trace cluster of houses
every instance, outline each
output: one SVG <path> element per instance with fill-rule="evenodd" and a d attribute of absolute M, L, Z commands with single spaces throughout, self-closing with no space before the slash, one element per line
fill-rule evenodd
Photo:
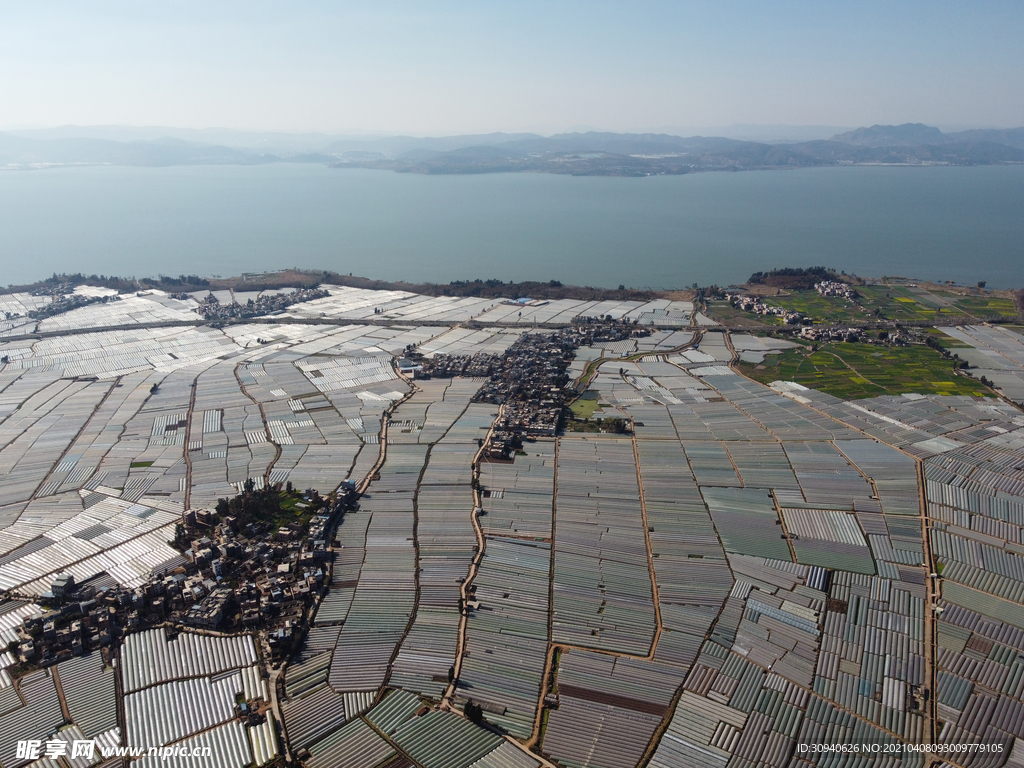
<path fill-rule="evenodd" d="M 558 432 L 565 406 L 577 395 L 570 385 L 568 370 L 578 348 L 650 335 L 650 330 L 630 323 L 607 320 L 587 323 L 549 333 L 526 334 L 506 351 L 500 367 L 492 373 L 489 381 L 476 396 L 477 401 L 503 405 L 500 417 L 495 422 L 487 454 L 492 458 L 508 458 L 521 446 L 523 438 L 553 436 Z"/>
<path fill-rule="evenodd" d="M 876 338 L 857 328 L 846 328 L 830 326 L 808 326 L 801 329 L 799 336 L 804 339 L 819 342 L 860 342 L 886 345 L 891 346 L 908 346 L 913 340 L 904 329 L 880 330 Z"/>
<path fill-rule="evenodd" d="M 837 281 L 830 281 L 826 280 L 815 284 L 814 288 L 821 296 L 834 297 L 841 297 L 851 300 L 855 299 L 857 295 L 855 290 L 848 284 Z"/>
<path fill-rule="evenodd" d="M 107 647 L 118 640 L 128 624 L 128 617 L 138 604 L 138 597 L 130 590 L 120 588 L 98 589 L 87 584 L 78 586 L 72 574 L 57 574 L 52 586 L 51 608 L 38 615 L 26 617 L 18 629 L 18 639 L 7 649 L 23 664 L 48 665 L 94 649 Z"/>
<path fill-rule="evenodd" d="M 404 373 L 411 371 L 415 372 L 419 377 L 449 378 L 458 376 L 477 377 L 488 377 L 503 366 L 503 356 L 490 353 L 478 353 L 471 355 L 455 355 L 439 354 L 430 359 L 418 364 L 405 358 L 399 361 L 399 368 Z"/>
<path fill-rule="evenodd" d="M 191 540 L 180 564 L 154 575 L 138 588 L 120 586 L 104 573 L 79 585 L 71 574 L 57 574 L 48 593 L 39 600 L 48 610 L 40 616 L 26 618 L 19 629 L 16 647 L 12 649 L 21 663 L 44 666 L 93 650 L 116 644 L 125 634 L 154 626 L 169 624 L 229 632 L 257 629 L 263 633 L 272 657 L 281 658 L 288 654 L 309 609 L 321 598 L 330 579 L 331 552 L 327 540 L 332 514 L 344 505 L 350 496 L 344 493 L 332 507 L 316 515 L 307 525 L 295 523 L 267 532 L 257 525 L 238 526 L 236 519 L 205 510 L 191 510 L 185 514 L 184 529 L 202 534 Z"/>
<path fill-rule="evenodd" d="M 119 300 L 119 296 L 115 295 L 105 296 L 89 296 L 75 293 L 71 292 L 64 294 L 54 291 L 51 303 L 28 311 L 28 317 L 35 320 L 41 320 L 95 303 L 105 303 Z"/>
<path fill-rule="evenodd" d="M 799 334 L 801 338 L 814 341 L 825 342 L 858 342 L 862 340 L 862 332 L 856 328 L 845 328 L 829 326 L 807 326 L 802 328 Z"/>
<path fill-rule="evenodd" d="M 222 305 L 212 292 L 199 302 L 198 312 L 206 320 L 242 319 L 283 312 L 288 307 L 294 304 L 327 297 L 331 294 L 327 290 L 318 288 L 303 288 L 290 293 L 279 293 L 260 295 L 256 300 L 250 299 L 244 304 L 234 302 Z M 186 298 L 188 294 L 179 295 Z"/>
<path fill-rule="evenodd" d="M 489 379 L 473 400 L 503 406 L 487 449 L 489 458 L 509 458 L 522 444 L 523 438 L 553 436 L 558 432 L 564 407 L 577 394 L 571 389 L 568 369 L 579 347 L 649 336 L 650 330 L 632 323 L 610 319 L 580 318 L 575 326 L 556 330 L 524 334 L 502 354 L 480 353 L 473 355 L 436 355 L 431 358 L 421 358 L 413 353 L 399 364 L 403 371 L 412 371 L 419 377 L 475 376 Z"/>
<path fill-rule="evenodd" d="M 728 294 L 728 298 L 734 307 L 760 315 L 780 317 L 786 324 L 793 325 L 801 323 L 805 317 L 803 313 L 767 304 L 758 296 L 732 294 Z"/>

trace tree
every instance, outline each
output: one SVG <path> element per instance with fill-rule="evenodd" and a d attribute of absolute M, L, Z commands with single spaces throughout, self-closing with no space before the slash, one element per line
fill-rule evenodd
<path fill-rule="evenodd" d="M 180 522 L 175 525 L 174 539 L 172 545 L 176 550 L 183 551 L 188 549 L 190 544 L 187 533 L 184 526 Z"/>
<path fill-rule="evenodd" d="M 471 722 L 478 725 L 482 724 L 483 720 L 483 713 L 482 706 L 469 699 L 464 706 L 464 713 L 467 719 Z"/>
<path fill-rule="evenodd" d="M 982 280 L 983 281 L 978 281 L 977 286 L 980 289 L 984 289 L 986 286 L 986 281 Z"/>

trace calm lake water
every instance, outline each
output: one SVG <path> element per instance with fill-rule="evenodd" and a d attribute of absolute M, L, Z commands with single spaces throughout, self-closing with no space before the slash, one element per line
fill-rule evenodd
<path fill-rule="evenodd" d="M 559 280 L 579 284 L 667 288 L 744 281 L 754 270 L 822 264 L 868 276 L 900 275 L 1011 287 L 1024 286 L 1024 166 L 910 168 L 853 167 L 638 178 L 573 177 L 538 174 L 430 176 L 293 164 L 248 167 L 216 166 L 161 168 L 90 167 L 0 172 L 0 284 L 28 282 L 60 271 L 128 275 L 180 274 L 227 275 L 285 267 L 324 268 L 376 278 L 442 282 L 476 278 Z"/>

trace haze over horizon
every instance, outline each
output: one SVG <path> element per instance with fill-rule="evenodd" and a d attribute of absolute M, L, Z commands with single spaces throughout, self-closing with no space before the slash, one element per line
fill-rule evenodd
<path fill-rule="evenodd" d="M 45 4 L 0 6 L 0 23 L 8 33 L 0 59 L 0 98 L 5 126 L 150 126 L 353 135 L 445 135 L 499 131 L 550 134 L 591 127 L 604 131 L 686 133 L 720 126 L 761 139 L 779 138 L 767 129 L 846 129 L 863 125 L 920 122 L 948 129 L 1024 126 L 1024 68 L 1020 67 L 1019 40 L 1024 38 L 1024 7 L 1013 2 L 953 3 L 843 3 L 835 4 L 726 2 L 711 7 L 692 3 L 525 3 L 498 7 L 446 2 L 339 8 L 320 2 L 273 5 L 179 3 L 171 7 L 112 1 L 83 7 L 64 1 Z"/>

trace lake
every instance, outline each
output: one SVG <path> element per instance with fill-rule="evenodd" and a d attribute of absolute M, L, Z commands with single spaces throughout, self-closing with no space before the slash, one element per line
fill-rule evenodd
<path fill-rule="evenodd" d="M 296 164 L 204 166 L 160 168 L 86 167 L 0 172 L 0 284 L 31 282 L 59 271 L 143 276 L 188 273 L 225 276 L 285 267 L 324 268 L 373 278 L 441 282 L 459 279 L 550 280 L 607 287 L 668 288 L 742 282 L 754 271 L 776 267 L 823 265 L 867 276 L 898 275 L 972 283 L 985 279 L 990 287 L 1024 287 L 1024 166 L 938 167 L 851 167 L 630 178 L 578 177 L 537 174 L 430 176 Z"/>

